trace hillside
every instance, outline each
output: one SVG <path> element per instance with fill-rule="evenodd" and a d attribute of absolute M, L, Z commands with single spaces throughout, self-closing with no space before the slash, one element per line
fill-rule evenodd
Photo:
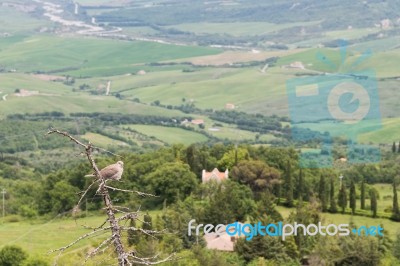
<path fill-rule="evenodd" d="M 342 265 L 400 265 L 399 205 L 400 119 L 400 65 L 400 7 L 397 1 L 331 1 L 180 0 L 129 1 L 123 0 L 0 0 L 0 190 L 3 201 L 0 209 L 5 216 L 0 223 L 0 266 L 14 252 L 12 263 L 25 266 L 46 266 L 57 261 L 58 252 L 47 254 L 50 249 L 60 248 L 59 265 L 78 265 L 93 254 L 87 265 L 109 265 L 117 263 L 117 253 L 133 248 L 125 257 L 135 261 L 134 265 L 151 264 L 160 259 L 167 259 L 166 265 L 191 266 Z M 188 235 L 188 225 L 194 218 L 194 224 L 227 224 L 235 221 L 268 224 L 331 224 L 346 223 L 352 231 L 348 237 L 296 234 L 284 239 L 274 236 L 251 235 L 252 241 L 242 237 L 216 237 L 215 242 L 227 239 L 229 251 L 212 250 L 203 236 Z M 381 227 L 384 233 L 375 237 L 359 234 L 362 229 Z M 119 161 L 100 174 L 108 180 L 90 178 L 96 164 L 100 169 Z M 55 128 L 72 134 L 70 139 L 53 134 L 47 133 Z M 169 255 L 176 254 L 179 260 L 168 261 Z"/>

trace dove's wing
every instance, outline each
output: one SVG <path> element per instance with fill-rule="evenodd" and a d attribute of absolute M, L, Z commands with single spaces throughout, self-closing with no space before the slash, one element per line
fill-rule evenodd
<path fill-rule="evenodd" d="M 111 178 L 119 172 L 119 165 L 115 164 L 113 164 L 103 168 L 100 172 L 101 174 L 104 179 L 109 179 Z"/>

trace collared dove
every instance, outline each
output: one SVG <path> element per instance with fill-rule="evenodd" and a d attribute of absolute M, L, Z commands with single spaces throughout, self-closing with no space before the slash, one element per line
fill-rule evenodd
<path fill-rule="evenodd" d="M 123 173 L 123 167 L 124 163 L 121 161 L 116 162 L 118 163 L 112 164 L 100 170 L 100 173 L 102 177 L 106 180 L 112 179 L 113 180 L 120 180 Z M 92 177 L 97 176 L 94 174 L 88 174 L 90 175 L 85 175 L 85 177 Z"/>

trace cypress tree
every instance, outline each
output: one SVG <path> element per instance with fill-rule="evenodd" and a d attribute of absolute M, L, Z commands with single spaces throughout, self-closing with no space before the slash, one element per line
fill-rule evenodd
<path fill-rule="evenodd" d="M 129 228 L 127 232 L 128 238 L 128 245 L 131 246 L 139 243 L 139 231 L 130 228 L 137 228 L 135 219 L 130 218 L 130 225 L 129 223 L 130 230 Z"/>
<path fill-rule="evenodd" d="M 299 172 L 298 187 L 298 200 L 300 203 L 303 199 L 303 175 L 301 167 Z"/>
<path fill-rule="evenodd" d="M 144 218 L 142 228 L 143 230 L 152 231 L 153 226 L 152 225 L 152 218 L 147 212 L 144 216 Z M 148 236 L 150 235 L 146 235 L 146 238 L 150 237 Z M 150 234 L 149 231 L 148 233 Z"/>
<path fill-rule="evenodd" d="M 377 195 L 375 189 L 371 189 L 370 192 L 371 209 L 373 218 L 376 218 L 377 216 Z"/>
<path fill-rule="evenodd" d="M 328 208 L 327 204 L 327 200 L 326 185 L 325 178 L 323 174 L 321 174 L 319 184 L 319 189 L 318 196 L 321 203 L 322 211 L 326 212 Z"/>
<path fill-rule="evenodd" d="M 292 207 L 294 206 L 293 197 L 293 185 L 291 173 L 291 165 L 289 160 L 286 171 L 286 204 L 288 207 Z"/>
<path fill-rule="evenodd" d="M 330 212 L 335 213 L 337 212 L 337 208 L 335 198 L 334 181 L 333 177 L 332 179 L 331 177 L 330 188 Z"/>
<path fill-rule="evenodd" d="M 347 198 L 346 191 L 343 181 L 338 195 L 338 204 L 342 209 L 342 213 L 344 213 L 347 205 Z"/>
<path fill-rule="evenodd" d="M 356 191 L 354 182 L 352 179 L 350 189 L 350 207 L 352 211 L 353 216 L 355 214 L 356 204 Z"/>
<path fill-rule="evenodd" d="M 393 142 L 392 147 L 392 152 L 395 153 L 396 151 L 396 144 L 397 143 Z"/>
<path fill-rule="evenodd" d="M 365 207 L 365 183 L 364 178 L 361 183 L 361 193 L 360 197 L 362 198 L 360 198 L 361 204 L 361 209 L 363 209 L 364 211 Z"/>
<path fill-rule="evenodd" d="M 276 186 L 275 190 L 276 192 L 277 201 L 276 204 L 279 205 L 280 205 L 281 201 L 281 188 L 282 186 L 279 182 Z"/>
<path fill-rule="evenodd" d="M 392 219 L 398 221 L 400 220 L 400 212 L 398 200 L 397 189 L 396 181 L 394 178 L 393 183 L 393 210 Z"/>

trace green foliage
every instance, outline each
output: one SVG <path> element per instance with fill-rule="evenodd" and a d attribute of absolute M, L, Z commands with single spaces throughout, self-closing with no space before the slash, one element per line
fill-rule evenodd
<path fill-rule="evenodd" d="M 285 175 L 285 181 L 286 199 L 286 205 L 289 207 L 293 207 L 294 205 L 294 201 L 293 194 L 294 190 L 292 176 L 291 171 L 291 166 L 290 161 L 288 161 Z"/>
<path fill-rule="evenodd" d="M 393 253 L 393 257 L 394 255 L 399 261 L 400 259 L 400 232 L 397 232 L 395 241 L 394 241 L 392 249 Z"/>
<path fill-rule="evenodd" d="M 262 257 L 258 257 L 260 258 L 257 258 L 253 260 L 249 263 L 248 262 L 247 266 L 273 266 L 277 265 L 277 262 L 273 260 L 264 260 L 266 259 Z"/>
<path fill-rule="evenodd" d="M 319 186 L 318 197 L 321 203 L 321 207 L 324 212 L 328 210 L 327 195 L 328 195 L 327 190 L 327 186 L 325 180 L 325 176 L 322 174 L 321 174 L 319 182 Z"/>
<path fill-rule="evenodd" d="M 180 201 L 176 204 L 169 208 L 163 213 L 162 218 L 163 223 L 166 230 L 171 234 L 179 238 L 183 247 L 187 249 L 191 247 L 196 244 L 204 246 L 204 238 L 193 235 L 195 234 L 188 235 L 188 224 L 190 220 L 194 219 L 198 222 L 204 219 L 202 210 L 199 209 L 195 204 L 193 200 L 189 198 L 183 202 Z"/>
<path fill-rule="evenodd" d="M 392 219 L 398 221 L 400 221 L 400 210 L 398 201 L 397 188 L 396 179 L 394 179 L 393 182 L 392 187 L 393 185 L 393 202 L 392 215 Z"/>
<path fill-rule="evenodd" d="M 321 221 L 320 210 L 320 206 L 315 198 L 311 198 L 310 203 L 306 205 L 305 204 L 297 206 L 295 211 L 290 213 L 288 218 L 288 222 L 292 223 L 296 222 L 299 224 L 304 224 L 306 227 L 310 224 L 317 224 Z M 297 249 L 300 255 L 300 258 L 311 253 L 316 244 L 318 239 L 320 236 L 317 235 L 313 237 L 304 236 L 303 229 L 299 230 L 297 235 L 294 236 L 294 239 L 297 246 Z"/>
<path fill-rule="evenodd" d="M 259 201 L 257 201 L 257 208 L 253 218 L 254 221 L 266 220 L 274 222 L 278 222 L 283 220 L 283 218 L 281 214 L 277 211 L 273 195 L 268 192 L 265 192 L 261 194 Z"/>
<path fill-rule="evenodd" d="M 335 213 L 337 212 L 337 208 L 336 203 L 335 196 L 334 181 L 334 180 L 331 176 L 330 185 L 330 206 L 329 210 L 331 213 Z"/>
<path fill-rule="evenodd" d="M 199 177 L 200 176 L 203 169 L 209 170 L 214 168 L 217 164 L 217 161 L 215 157 L 211 156 L 209 148 L 205 146 L 191 145 L 186 148 L 186 161 L 187 163 L 190 167 L 192 172 L 196 173 Z"/>
<path fill-rule="evenodd" d="M 145 179 L 148 184 L 149 191 L 151 191 L 159 197 L 159 201 L 167 200 L 168 203 L 173 203 L 180 199 L 187 197 L 196 187 L 198 182 L 195 174 L 190 171 L 189 165 L 179 162 L 175 162 L 171 163 L 166 163 L 162 165 L 152 172 L 145 176 Z"/>
<path fill-rule="evenodd" d="M 155 256 L 159 253 L 160 249 L 160 245 L 159 241 L 153 238 L 141 238 L 139 242 L 136 246 L 136 249 L 137 255 L 141 256 L 139 257 L 151 258 Z"/>
<path fill-rule="evenodd" d="M 78 189 L 67 182 L 68 181 L 61 181 L 57 182 L 54 187 L 49 193 L 51 198 L 51 202 L 52 210 L 55 213 L 59 213 L 72 210 L 72 209 L 75 205 L 77 201 L 78 200 L 76 195 L 79 190 Z"/>
<path fill-rule="evenodd" d="M 148 231 L 152 231 L 153 229 L 152 218 L 147 212 L 144 216 L 143 224 L 142 229 Z"/>
<path fill-rule="evenodd" d="M 229 180 L 220 184 L 217 189 L 216 193 L 211 196 L 208 203 L 205 207 L 205 212 L 204 221 L 208 223 L 215 224 L 226 224 L 231 223 L 237 221 L 245 221 L 248 215 L 252 214 L 255 208 L 255 203 L 253 200 L 252 192 L 247 186 L 238 184 L 238 183 Z"/>
<path fill-rule="evenodd" d="M 218 164 L 219 168 L 224 170 L 227 169 L 232 169 L 238 163 L 243 160 L 248 160 L 249 158 L 249 153 L 247 149 L 245 148 L 240 147 L 229 150 L 223 156 L 218 162 Z"/>
<path fill-rule="evenodd" d="M 198 245 L 194 245 L 191 250 L 193 253 L 193 258 L 189 261 L 194 261 L 198 263 L 193 265 L 199 265 L 199 266 L 203 265 L 218 266 L 227 266 L 240 265 L 241 261 L 240 260 L 238 264 L 238 259 L 233 257 L 234 261 L 232 263 L 229 261 L 234 255 L 227 256 L 220 252 L 213 250 L 209 250 Z"/>
<path fill-rule="evenodd" d="M 347 196 L 346 189 L 344 184 L 343 182 L 339 191 L 338 198 L 338 206 L 342 208 L 342 212 L 343 214 L 347 206 Z"/>
<path fill-rule="evenodd" d="M 21 205 L 17 213 L 23 217 L 29 218 L 33 218 L 37 216 L 38 214 L 37 210 L 27 205 Z"/>
<path fill-rule="evenodd" d="M 276 169 L 267 165 L 265 162 L 261 161 L 249 160 L 251 161 L 241 161 L 237 166 L 233 167 L 231 173 L 232 179 L 239 182 L 239 183 L 247 185 L 251 188 L 255 195 L 265 191 L 272 191 L 273 186 L 280 183 L 280 172 Z"/>
<path fill-rule="evenodd" d="M 378 209 L 377 202 L 377 195 L 378 193 L 375 188 L 371 188 L 369 192 L 370 196 L 370 205 L 372 213 L 372 217 L 377 217 L 377 207 Z"/>
<path fill-rule="evenodd" d="M 285 251 L 286 251 L 284 243 L 278 237 L 268 236 L 255 236 L 251 241 L 247 241 L 243 238 L 238 239 L 235 245 L 235 251 L 247 262 L 249 262 L 260 257 L 262 257 L 268 260 L 273 260 L 280 265 L 285 262 L 296 260 L 295 258 L 291 258 Z"/>
<path fill-rule="evenodd" d="M 316 265 L 338 265 L 342 266 L 353 265 L 365 265 L 370 266 L 379 265 L 379 262 L 382 255 L 379 249 L 378 239 L 374 237 L 360 236 L 353 236 L 341 237 L 337 236 L 333 237 L 327 237 L 321 238 L 312 257 L 313 261 L 320 262 Z"/>
<path fill-rule="evenodd" d="M 163 246 L 163 250 L 168 253 L 178 252 L 182 250 L 183 248 L 183 240 L 178 237 L 174 235 L 166 235 L 164 236 L 163 237 L 163 243 L 162 241 Z"/>
<path fill-rule="evenodd" d="M 262 133 L 267 133 L 270 131 L 281 131 L 282 129 L 281 120 L 277 116 L 273 116 L 267 117 L 260 114 L 254 115 L 243 112 L 232 111 L 228 111 L 222 110 L 224 111 L 217 111 L 210 115 L 210 118 L 214 120 L 231 124 L 236 124 L 239 129 Z"/>
<path fill-rule="evenodd" d="M 135 228 L 139 229 L 136 226 L 136 220 L 131 218 L 130 221 L 129 225 L 130 229 L 128 229 L 127 234 L 128 241 L 128 245 L 131 246 L 138 244 L 140 240 L 140 235 L 138 230 L 131 229 L 131 228 Z"/>
<path fill-rule="evenodd" d="M 356 191 L 354 182 L 352 179 L 350 187 L 350 207 L 352 210 L 352 214 L 356 213 L 355 212 L 356 206 Z"/>
<path fill-rule="evenodd" d="M 20 248 L 20 247 L 12 245 L 11 245 L 3 247 L 0 251 L 0 265 L 5 266 L 17 266 L 21 265 L 24 260 L 28 257 L 27 253 Z"/>
<path fill-rule="evenodd" d="M 360 208 L 363 210 L 365 209 L 365 182 L 363 178 L 361 182 L 360 192 L 361 196 L 360 194 L 360 204 L 361 204 Z"/>

